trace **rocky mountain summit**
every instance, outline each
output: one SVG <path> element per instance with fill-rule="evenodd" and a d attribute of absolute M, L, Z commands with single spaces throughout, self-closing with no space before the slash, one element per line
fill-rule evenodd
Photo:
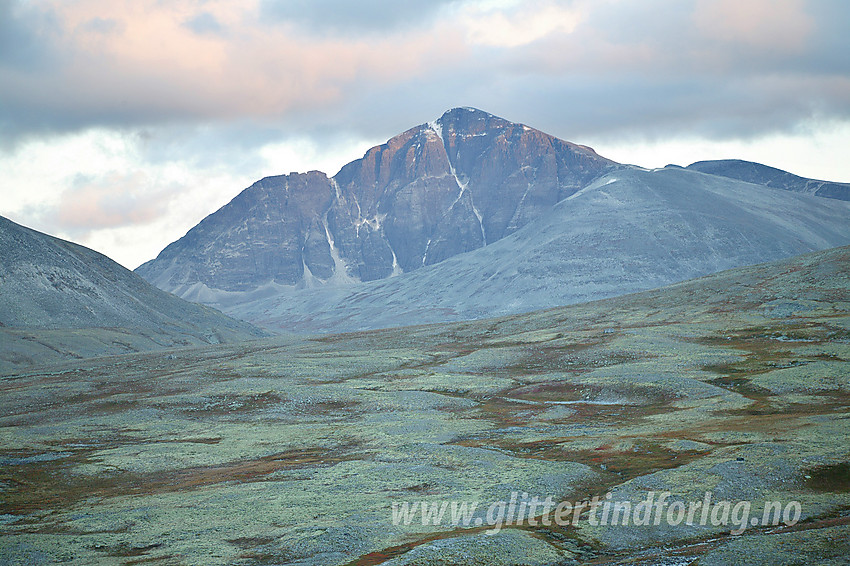
<path fill-rule="evenodd" d="M 317 171 L 261 179 L 162 251 L 157 258 L 137 268 L 138 273 L 158 286 L 182 296 L 204 300 L 204 288 L 235 292 L 252 291 L 264 285 L 304 286 L 371 281 L 414 270 L 478 248 L 512 234 L 617 164 L 596 154 L 592 149 L 563 141 L 527 126 L 516 124 L 475 109 L 457 107 L 433 122 L 419 125 L 368 151 L 364 157 L 346 165 L 332 179 Z"/>
<path fill-rule="evenodd" d="M 618 164 L 580 146 L 475 109 L 460 108 L 404 132 L 347 165 L 331 178 L 318 171 L 261 179 L 136 270 L 149 281 L 184 298 L 208 304 L 272 330 L 325 331 L 353 330 L 497 316 L 636 292 L 723 270 L 850 244 L 850 202 L 817 196 L 830 191 L 826 185 L 801 184 L 754 163 L 746 176 L 738 165 L 707 164 L 651 170 Z"/>
<path fill-rule="evenodd" d="M 209 307 L 188 302 L 154 287 L 135 274 L 103 255 L 88 248 L 35 231 L 0 216 L 0 338 L 0 371 L 14 367 L 65 359 L 182 346 L 240 341 L 265 335 L 262 331 L 246 323 L 235 320 Z"/>

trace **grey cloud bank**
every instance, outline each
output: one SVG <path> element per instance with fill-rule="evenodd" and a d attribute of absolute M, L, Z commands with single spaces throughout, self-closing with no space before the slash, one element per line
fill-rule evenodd
<path fill-rule="evenodd" d="M 698 132 L 708 136 L 748 136 L 787 128 L 812 116 L 845 119 L 850 115 L 848 60 L 850 38 L 838 28 L 850 18 L 850 7 L 841 2 L 752 2 L 737 11 L 725 2 L 549 3 L 576 16 L 573 31 L 529 32 L 524 17 L 541 8 L 518 2 L 503 11 L 468 2 L 402 3 L 371 2 L 355 6 L 347 2 L 264 2 L 250 10 L 207 10 L 181 17 L 160 38 L 173 57 L 155 62 L 140 52 L 133 21 L 119 13 L 84 18 L 66 6 L 26 5 L 6 1 L 0 8 L 4 15 L 0 36 L 3 45 L 0 126 L 6 139 L 37 132 L 74 130 L 91 126 L 153 126 L 171 123 L 223 123 L 245 118 L 308 132 L 311 125 L 354 124 L 362 135 L 386 137 L 407 124 L 420 107 L 429 115 L 462 102 L 535 121 L 541 116 L 558 133 L 651 131 L 669 135 Z M 399 47 L 383 54 L 367 47 L 374 40 Z M 494 30 L 484 41 L 476 35 L 479 24 Z M 205 59 L 221 67 L 222 75 L 206 71 Z M 387 106 L 405 108 L 406 112 L 391 112 L 383 119 Z M 333 60 L 335 52 L 348 50 L 354 55 Z M 531 40 L 514 45 L 522 33 L 532 33 Z M 252 57 L 259 50 L 275 54 L 264 59 Z M 274 75 L 271 63 L 287 71 Z M 195 38 L 182 37 L 175 29 L 182 29 Z M 293 96 L 292 90 L 304 90 L 305 97 Z"/>

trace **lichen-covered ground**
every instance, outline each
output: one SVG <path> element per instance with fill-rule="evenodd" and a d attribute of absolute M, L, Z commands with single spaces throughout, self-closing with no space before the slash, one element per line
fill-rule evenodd
<path fill-rule="evenodd" d="M 646 293 L 502 319 L 305 339 L 282 337 L 240 344 L 108 357 L 44 367 L 0 378 L 0 564 L 491 564 L 847 564 L 850 544 L 850 249 L 840 248 L 782 262 L 732 271 Z M 671 491 L 671 500 L 751 500 L 757 517 L 763 500 L 800 501 L 802 521 L 792 526 L 753 526 L 733 536 L 728 525 L 593 526 L 585 519 L 576 526 L 510 525 L 494 535 L 481 528 L 392 523 L 392 503 L 455 500 L 490 502 L 508 498 L 515 491 L 573 501 L 612 493 L 612 500 L 639 502 L 650 491 Z"/>

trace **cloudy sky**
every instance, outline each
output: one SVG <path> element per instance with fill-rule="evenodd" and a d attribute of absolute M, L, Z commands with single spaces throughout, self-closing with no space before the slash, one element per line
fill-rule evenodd
<path fill-rule="evenodd" d="M 850 182 L 850 2 L 839 0 L 357 0 L 70 0 L 0 0 L 0 214 L 26 225 L 97 249 L 131 269 L 147 260 L 254 181 L 266 175 L 318 169 L 331 174 L 375 144 L 457 106 L 473 106 L 587 146 L 617 161 L 654 167 L 731 156 L 758 161 L 810 177 Z"/>

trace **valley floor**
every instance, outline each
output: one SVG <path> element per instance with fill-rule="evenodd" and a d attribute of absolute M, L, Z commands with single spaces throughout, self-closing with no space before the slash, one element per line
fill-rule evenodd
<path fill-rule="evenodd" d="M 850 248 L 840 248 L 780 262 L 726 272 L 646 293 L 500 319 L 311 338 L 280 337 L 245 343 L 98 358 L 27 370 L 0 379 L 0 563 L 5 564 L 377 564 L 847 564 L 850 542 Z M 793 525 L 748 525 L 741 535 L 730 524 L 593 525 L 584 515 L 575 526 L 543 525 L 533 517 L 488 533 L 486 507 L 478 508 L 469 527 L 393 522 L 394 504 L 508 501 L 513 492 L 574 502 L 611 493 L 611 501 L 639 503 L 650 493 L 667 492 L 671 501 L 751 501 L 750 517 L 761 519 L 764 501 L 799 502 L 801 520 Z"/>

